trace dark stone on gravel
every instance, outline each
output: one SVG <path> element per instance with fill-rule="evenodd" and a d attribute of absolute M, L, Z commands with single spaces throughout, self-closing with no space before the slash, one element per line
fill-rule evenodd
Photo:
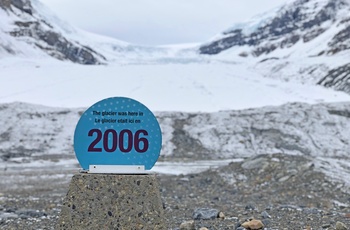
<path fill-rule="evenodd" d="M 245 210 L 254 210 L 255 208 L 255 206 L 253 204 L 249 204 L 245 206 Z"/>
<path fill-rule="evenodd" d="M 267 213 L 269 212 L 264 211 L 261 213 L 261 217 L 264 219 L 271 218 L 271 216 Z"/>
<path fill-rule="evenodd" d="M 263 223 L 265 227 L 269 226 L 271 222 L 269 219 L 263 219 L 262 222 Z"/>
<path fill-rule="evenodd" d="M 199 209 L 195 209 L 195 211 L 193 213 L 193 219 L 196 220 L 203 220 L 216 219 L 218 217 L 219 213 L 220 212 L 216 209 L 202 208 L 197 208 Z"/>
<path fill-rule="evenodd" d="M 305 208 L 304 207 L 303 212 L 308 215 L 311 214 L 319 214 L 321 211 L 317 209 L 313 208 Z"/>

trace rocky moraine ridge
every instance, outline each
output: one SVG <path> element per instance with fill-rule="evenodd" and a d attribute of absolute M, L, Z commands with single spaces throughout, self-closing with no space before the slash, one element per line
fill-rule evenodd
<path fill-rule="evenodd" d="M 291 103 L 280 106 L 274 106 L 236 111 L 224 111 L 212 113 L 193 113 L 157 112 L 156 116 L 160 124 L 163 135 L 162 159 L 184 159 L 199 155 L 204 159 L 212 160 L 251 156 L 258 154 L 281 152 L 287 154 L 323 157 L 348 157 L 350 129 L 350 106 L 348 102 L 310 105 L 301 103 Z M 30 162 L 34 159 L 45 159 L 48 155 L 52 157 L 71 158 L 74 152 L 72 143 L 75 126 L 85 108 L 72 109 L 60 108 L 53 108 L 23 103 L 0 104 L 1 121 L 0 119 L 0 160 L 7 162 Z"/>

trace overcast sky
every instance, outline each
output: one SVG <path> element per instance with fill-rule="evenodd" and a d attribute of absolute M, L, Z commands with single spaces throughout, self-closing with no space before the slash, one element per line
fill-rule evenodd
<path fill-rule="evenodd" d="M 132 43 L 146 45 L 156 45 L 204 42 L 226 29 L 231 27 L 234 23 L 245 21 L 258 14 L 263 13 L 278 6 L 290 0 L 40 0 L 61 18 L 73 25 L 88 31 L 114 37 L 118 39 Z"/>

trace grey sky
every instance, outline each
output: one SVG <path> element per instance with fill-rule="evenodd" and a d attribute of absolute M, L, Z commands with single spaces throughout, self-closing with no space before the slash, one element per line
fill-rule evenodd
<path fill-rule="evenodd" d="M 157 45 L 183 43 L 204 42 L 217 34 L 230 27 L 235 23 L 244 21 L 249 19 L 253 16 L 262 13 L 291 0 L 97 0 L 40 0 L 61 18 L 73 25 L 85 30 L 109 36 L 132 43 L 147 45 Z"/>

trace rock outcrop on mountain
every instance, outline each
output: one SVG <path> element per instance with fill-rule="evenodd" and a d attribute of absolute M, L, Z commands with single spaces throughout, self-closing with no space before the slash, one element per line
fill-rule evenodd
<path fill-rule="evenodd" d="M 330 70 L 328 74 L 317 83 L 328 88 L 332 88 L 336 90 L 343 91 L 349 94 L 350 94 L 350 63 L 345 65 L 344 65 L 331 70 Z"/>
<path fill-rule="evenodd" d="M 97 51 L 94 50 L 88 46 L 80 43 L 80 42 L 67 37 L 62 33 L 61 33 L 59 28 L 50 21 L 46 20 L 37 9 L 40 7 L 40 3 L 35 0 L 2 0 L 0 3 L 0 16 L 3 15 L 7 19 L 2 21 L 5 26 L 0 31 L 0 50 L 11 55 L 23 54 L 26 55 L 24 49 L 20 49 L 17 45 L 19 43 L 27 49 L 33 49 L 36 51 L 40 51 L 60 60 L 67 60 L 81 64 L 100 64 L 105 62 L 105 57 Z M 36 8 L 32 5 L 36 3 Z"/>

